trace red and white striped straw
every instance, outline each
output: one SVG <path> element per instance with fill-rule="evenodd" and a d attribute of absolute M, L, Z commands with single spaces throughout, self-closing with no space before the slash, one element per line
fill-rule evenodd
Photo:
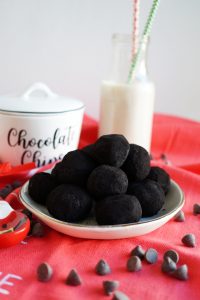
<path fill-rule="evenodd" d="M 138 48 L 139 34 L 139 12 L 140 0 L 133 0 L 133 38 L 132 53 L 132 57 L 134 57 L 137 52 Z"/>

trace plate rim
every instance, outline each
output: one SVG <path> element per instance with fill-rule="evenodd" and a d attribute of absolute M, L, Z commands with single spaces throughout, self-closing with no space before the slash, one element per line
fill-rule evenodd
<path fill-rule="evenodd" d="M 146 220 L 140 221 L 133 223 L 122 224 L 110 225 L 87 224 L 73 223 L 62 221 L 46 214 L 42 212 L 37 208 L 33 207 L 28 203 L 24 200 L 23 195 L 25 192 L 29 183 L 29 180 L 23 184 L 22 188 L 20 190 L 19 194 L 19 198 L 21 202 L 24 206 L 28 208 L 34 213 L 35 209 L 37 213 L 38 214 L 43 216 L 43 217 L 48 219 L 49 221 L 54 222 L 60 225 L 69 226 L 74 228 L 78 228 L 96 229 L 100 229 L 104 230 L 107 229 L 125 227 L 136 226 L 140 226 L 144 224 L 151 223 L 158 221 L 167 217 L 172 214 L 174 213 L 172 212 L 178 211 L 184 206 L 185 200 L 184 192 L 183 191 L 178 184 L 174 180 L 170 179 L 171 183 L 179 190 L 181 196 L 180 198 L 180 202 L 178 206 L 164 215 L 156 217 L 152 220 Z"/>

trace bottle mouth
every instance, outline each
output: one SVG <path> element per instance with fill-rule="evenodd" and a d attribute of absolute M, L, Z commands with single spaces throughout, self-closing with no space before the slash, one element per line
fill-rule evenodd
<path fill-rule="evenodd" d="M 112 41 L 114 42 L 129 43 L 131 42 L 131 35 L 129 34 L 118 33 L 114 33 L 112 36 Z"/>

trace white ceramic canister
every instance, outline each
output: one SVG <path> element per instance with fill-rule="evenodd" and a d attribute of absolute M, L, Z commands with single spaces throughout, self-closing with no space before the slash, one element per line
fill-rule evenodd
<path fill-rule="evenodd" d="M 84 105 L 81 101 L 60 96 L 54 93 L 43 83 L 34 83 L 21 97 L 0 96 L 0 162 L 9 162 L 14 165 L 24 164 L 30 162 L 34 162 L 39 167 L 52 162 L 62 159 L 67 152 L 77 149 L 81 129 L 84 110 Z"/>

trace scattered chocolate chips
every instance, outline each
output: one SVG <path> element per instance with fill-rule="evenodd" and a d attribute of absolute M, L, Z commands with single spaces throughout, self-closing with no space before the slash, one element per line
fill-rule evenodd
<path fill-rule="evenodd" d="M 145 256 L 145 258 L 148 263 L 152 264 L 156 263 L 158 258 L 158 254 L 156 250 L 152 248 L 150 248 L 146 251 Z"/>
<path fill-rule="evenodd" d="M 126 295 L 120 291 L 118 291 L 114 292 L 114 294 L 112 300 L 130 300 L 130 298 Z"/>
<path fill-rule="evenodd" d="M 193 214 L 196 215 L 200 214 L 200 204 L 196 203 L 193 205 Z"/>
<path fill-rule="evenodd" d="M 46 234 L 45 233 L 44 227 L 41 223 L 37 222 L 33 225 L 31 232 L 32 235 L 36 237 L 42 237 Z"/>
<path fill-rule="evenodd" d="M 188 279 L 188 268 L 186 264 L 183 265 L 179 267 L 174 271 L 172 275 L 176 278 L 180 280 L 183 280 L 184 281 Z"/>
<path fill-rule="evenodd" d="M 167 251 L 164 253 L 164 259 L 167 259 L 165 258 L 170 257 L 176 264 L 179 260 L 179 254 L 174 250 L 171 249 Z"/>
<path fill-rule="evenodd" d="M 23 209 L 22 212 L 24 214 L 31 220 L 32 220 L 32 212 L 31 212 L 27 209 Z"/>
<path fill-rule="evenodd" d="M 1 196 L 4 200 L 13 190 L 13 188 L 11 184 L 7 184 L 6 186 L 1 189 L 0 190 L 0 198 Z"/>
<path fill-rule="evenodd" d="M 30 222 L 30 229 L 28 235 L 29 236 L 33 235 L 32 234 L 32 231 L 34 226 L 37 222 L 35 219 L 31 219 Z"/>
<path fill-rule="evenodd" d="M 137 256 L 141 259 L 143 259 L 145 255 L 145 250 L 139 245 L 137 245 L 131 252 L 131 256 Z"/>
<path fill-rule="evenodd" d="M 80 277 L 75 269 L 72 269 L 68 275 L 66 280 L 66 284 L 69 285 L 73 286 L 77 286 L 82 284 L 82 281 Z"/>
<path fill-rule="evenodd" d="M 119 286 L 119 281 L 103 281 L 103 288 L 106 295 L 110 296 Z"/>
<path fill-rule="evenodd" d="M 12 185 L 13 189 L 15 189 L 21 186 L 22 184 L 19 180 L 15 180 L 11 185 Z"/>
<path fill-rule="evenodd" d="M 127 270 L 130 272 L 136 272 L 141 270 L 142 268 L 142 264 L 140 258 L 137 256 L 132 256 L 128 259 L 127 264 Z"/>
<path fill-rule="evenodd" d="M 47 263 L 45 262 L 41 264 L 40 264 L 37 269 L 37 276 L 38 280 L 42 282 L 46 282 L 50 280 L 53 274 L 53 270 L 51 266 Z"/>
<path fill-rule="evenodd" d="M 162 272 L 166 273 L 170 273 L 176 270 L 176 264 L 168 255 L 165 259 L 164 257 L 164 261 L 163 261 L 161 269 L 162 269 Z"/>
<path fill-rule="evenodd" d="M 182 239 L 183 244 L 187 246 L 188 247 L 195 247 L 196 245 L 196 239 L 194 234 L 186 234 Z"/>
<path fill-rule="evenodd" d="M 110 267 L 106 261 L 101 259 L 97 264 L 95 268 L 96 273 L 99 275 L 106 275 L 111 273 L 111 271 Z"/>
<path fill-rule="evenodd" d="M 175 216 L 174 220 L 178 222 L 184 222 L 185 220 L 185 216 L 183 211 L 182 210 L 178 212 Z"/>

